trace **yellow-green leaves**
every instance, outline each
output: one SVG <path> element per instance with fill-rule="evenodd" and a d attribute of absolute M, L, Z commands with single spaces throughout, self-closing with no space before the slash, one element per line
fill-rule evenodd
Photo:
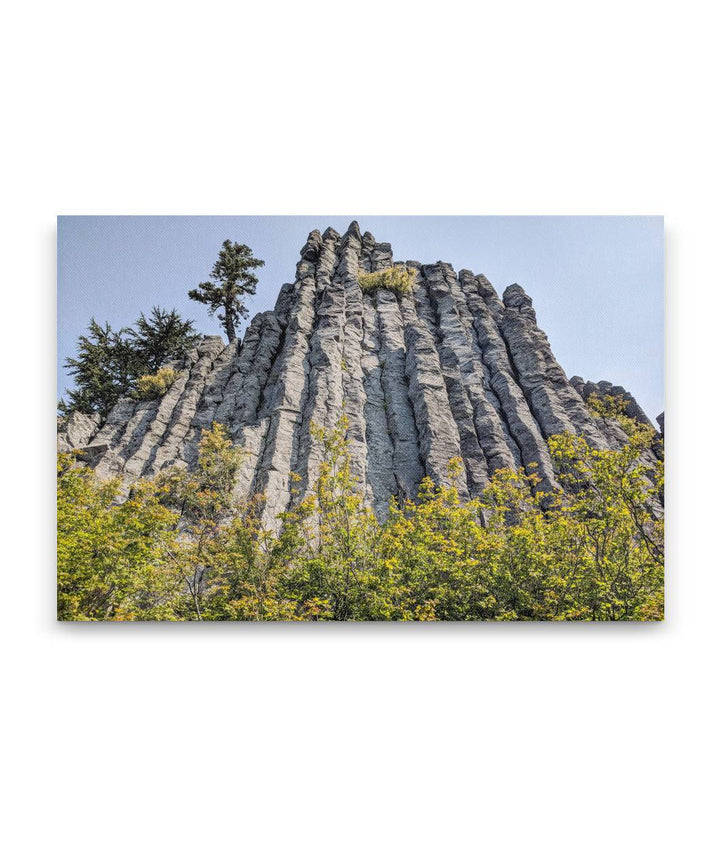
<path fill-rule="evenodd" d="M 60 456 L 58 464 L 57 584 L 58 618 L 62 620 L 101 620 L 168 619 L 177 617 L 178 594 L 175 577 L 166 564 L 166 551 L 171 539 L 178 516 L 161 504 L 153 485 L 138 482 L 129 498 L 122 505 L 116 502 L 119 481 L 100 482 L 88 468 L 75 466 L 72 456 Z"/>
<path fill-rule="evenodd" d="M 348 422 L 343 418 L 333 430 L 311 426 L 318 462 L 311 484 L 293 475 L 294 504 L 278 536 L 263 529 L 255 502 L 239 506 L 233 489 L 242 454 L 223 427 L 215 424 L 203 433 L 197 465 L 190 470 L 177 468 L 136 486 L 124 504 L 116 502 L 119 481 L 102 482 L 68 456 L 60 457 L 58 475 L 58 615 L 63 619 L 352 620 L 656 620 L 663 618 L 663 571 L 662 462 L 654 455 L 658 440 L 639 428 L 620 450 L 596 450 L 574 434 L 550 437 L 549 446 L 562 488 L 551 494 L 539 492 L 537 475 L 508 469 L 496 471 L 479 498 L 463 502 L 453 482 L 463 469 L 461 459 L 448 461 L 448 488 L 423 480 L 417 499 L 392 500 L 387 520 L 379 520 L 368 507 L 352 465 L 347 439 Z"/>
<path fill-rule="evenodd" d="M 161 397 L 169 390 L 178 375 L 175 370 L 168 366 L 164 366 L 158 370 L 155 374 L 143 375 L 137 381 L 135 387 L 136 396 L 141 399 L 152 399 Z"/>
<path fill-rule="evenodd" d="M 358 278 L 359 284 L 364 293 L 372 294 L 381 288 L 390 289 L 398 298 L 411 291 L 417 274 L 417 270 L 401 265 L 396 265 L 385 270 L 368 273 L 361 273 Z"/>

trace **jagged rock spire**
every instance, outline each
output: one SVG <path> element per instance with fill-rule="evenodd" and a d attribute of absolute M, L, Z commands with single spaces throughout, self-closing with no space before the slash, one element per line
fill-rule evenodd
<path fill-rule="evenodd" d="M 477 497 L 495 470 L 506 467 L 534 467 L 545 490 L 556 484 L 546 439 L 561 430 L 581 434 L 596 448 L 616 447 L 624 438 L 621 428 L 593 418 L 584 401 L 592 391 L 624 395 L 637 418 L 648 419 L 623 388 L 566 378 L 537 322 L 531 299 L 519 284 L 508 286 L 501 299 L 485 276 L 444 263 L 405 262 L 417 272 L 412 293 L 400 296 L 381 288 L 372 295 L 363 293 L 358 280 L 363 272 L 381 271 L 394 265 L 392 249 L 352 221 L 343 236 L 333 229 L 311 231 L 301 251 L 294 282 L 281 286 L 274 310 L 254 316 L 240 344 L 225 345 L 220 337 L 207 337 L 188 356 L 166 396 L 152 403 L 121 399 L 104 422 L 75 414 L 59 426 L 59 447 L 84 449 L 84 456 L 102 476 L 120 475 L 126 485 L 178 463 L 193 467 L 202 430 L 216 421 L 226 425 L 234 441 L 247 451 L 235 487 L 239 499 L 259 496 L 265 524 L 277 527 L 277 516 L 298 501 L 316 476 L 321 455 L 310 426 L 335 427 L 344 413 L 352 470 L 368 503 L 384 516 L 392 497 L 413 497 L 424 476 L 448 484 L 448 462 L 460 457 L 465 465 L 457 483 L 463 497 Z M 301 477 L 293 490 L 292 472 Z"/>

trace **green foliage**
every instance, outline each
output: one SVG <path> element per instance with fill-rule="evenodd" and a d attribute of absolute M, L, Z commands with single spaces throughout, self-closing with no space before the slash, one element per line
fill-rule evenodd
<path fill-rule="evenodd" d="M 344 416 L 332 431 L 312 426 L 312 435 L 323 453 L 317 477 L 304 498 L 293 511 L 284 515 L 284 527 L 278 543 L 279 553 L 285 557 L 284 591 L 297 602 L 298 617 L 336 620 L 377 618 L 378 608 L 373 573 L 375 554 L 380 528 L 374 514 L 366 508 L 356 478 L 353 474 L 346 440 L 347 420 Z"/>
<path fill-rule="evenodd" d="M 185 598 L 185 610 L 177 617 L 212 618 L 214 613 L 206 615 L 206 601 L 217 601 L 219 581 L 216 556 L 231 512 L 236 509 L 233 493 L 236 475 L 243 456 L 242 450 L 234 446 L 225 428 L 214 422 L 210 429 L 202 430 L 197 467 L 191 471 L 177 467 L 159 475 L 154 484 L 163 503 L 181 516 L 175 539 L 167 554 L 168 566 L 174 573 Z"/>
<path fill-rule="evenodd" d="M 97 412 L 104 416 L 110 411 L 119 398 L 127 393 L 138 372 L 138 359 L 125 330 L 113 331 L 108 323 L 102 326 L 92 318 L 86 334 L 78 338 L 77 357 L 67 359 L 65 365 L 75 382 L 75 389 L 69 392 L 67 400 L 61 403 L 61 411 L 68 413 L 76 409 L 86 414 Z"/>
<path fill-rule="evenodd" d="M 149 372 L 157 372 L 168 360 L 182 360 L 189 350 L 199 343 L 201 337 L 195 331 L 193 322 L 184 320 L 175 309 L 168 311 L 156 306 L 152 309 L 149 319 L 142 313 L 133 328 L 129 328 L 128 333 L 131 338 L 133 350 L 140 365 L 147 366 Z"/>
<path fill-rule="evenodd" d="M 411 292 L 418 271 L 412 268 L 407 268 L 403 265 L 396 265 L 387 269 L 370 273 L 361 273 L 358 278 L 362 293 L 372 294 L 382 287 L 393 292 L 398 298 Z"/>
<path fill-rule="evenodd" d="M 239 507 L 232 492 L 242 455 L 221 426 L 203 433 L 197 467 L 190 472 L 177 468 L 139 486 L 123 506 L 113 504 L 117 483 L 100 484 L 88 470 L 61 465 L 58 541 L 60 618 L 156 618 L 220 620 L 660 620 L 663 616 L 663 519 L 658 499 L 662 490 L 662 463 L 648 454 L 650 439 L 642 427 L 632 430 L 630 442 L 620 451 L 597 451 L 576 435 L 552 436 L 549 444 L 562 489 L 543 495 L 533 472 L 498 470 L 479 499 L 463 502 L 453 482 L 462 470 L 462 460 L 449 461 L 450 486 L 438 486 L 426 478 L 416 499 L 392 504 L 387 521 L 381 522 L 365 506 L 348 451 L 345 419 L 333 430 L 311 429 L 322 456 L 315 478 L 284 519 L 280 536 L 262 529 L 254 502 Z"/>
<path fill-rule="evenodd" d="M 75 387 L 58 405 L 60 412 L 66 415 L 75 410 L 88 414 L 96 412 L 105 417 L 121 397 L 130 394 L 138 378 L 156 373 L 167 361 L 183 358 L 200 338 L 194 331 L 193 322 L 183 321 L 174 309 L 169 311 L 154 307 L 149 318 L 142 313 L 134 326 L 113 331 L 107 322 L 103 327 L 91 318 L 87 334 L 79 337 L 76 357 L 67 359 L 65 366 L 74 379 Z"/>
<path fill-rule="evenodd" d="M 233 507 L 233 490 L 237 473 L 244 456 L 243 450 L 234 446 L 225 426 L 213 422 L 211 429 L 203 429 L 198 449 L 198 459 L 196 467 L 190 473 L 185 467 L 176 467 L 165 471 L 158 476 L 156 482 L 166 497 L 164 501 L 179 510 L 185 519 L 191 522 L 210 520 L 216 525 Z"/>
<path fill-rule="evenodd" d="M 586 403 L 591 413 L 604 421 L 612 420 L 618 423 L 628 436 L 636 434 L 639 430 L 652 431 L 648 426 L 642 426 L 635 420 L 626 415 L 628 402 L 620 396 L 591 394 L 588 398 Z"/>
<path fill-rule="evenodd" d="M 122 505 L 115 502 L 120 481 L 100 482 L 89 468 L 75 466 L 73 456 L 61 455 L 58 461 L 57 508 L 57 588 L 58 618 L 62 620 L 147 620 L 176 618 L 178 613 L 178 589 L 175 577 L 166 560 L 167 552 L 179 516 L 162 505 L 155 487 L 146 483 L 138 483 L 130 497 Z"/>
<path fill-rule="evenodd" d="M 200 283 L 197 288 L 190 290 L 188 294 L 191 299 L 207 305 L 209 316 L 219 312 L 219 319 L 225 329 L 229 341 L 233 341 L 237 338 L 236 327 L 241 318 L 247 317 L 248 311 L 244 303 L 244 298 L 249 295 L 254 295 L 258 280 L 252 271 L 257 268 L 264 266 L 264 261 L 253 257 L 251 249 L 245 245 L 225 240 L 210 274 L 211 281 Z"/>
<path fill-rule="evenodd" d="M 144 400 L 157 398 L 163 396 L 171 387 L 177 376 L 177 372 L 169 366 L 165 366 L 160 369 L 154 374 L 141 376 L 137 381 L 133 391 L 136 397 Z"/>

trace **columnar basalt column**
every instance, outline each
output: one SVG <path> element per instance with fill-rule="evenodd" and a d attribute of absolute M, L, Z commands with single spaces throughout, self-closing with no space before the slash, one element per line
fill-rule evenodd
<path fill-rule="evenodd" d="M 509 286 L 501 299 L 486 277 L 442 263 L 402 262 L 416 273 L 411 291 L 399 294 L 379 285 L 372 294 L 363 292 L 361 275 L 393 268 L 393 250 L 353 222 L 343 235 L 332 229 L 311 232 L 301 252 L 294 281 L 282 285 L 274 309 L 255 315 L 239 343 L 226 344 L 220 336 L 207 337 L 181 361 L 171 364 L 177 374 L 166 394 L 152 401 L 121 398 L 106 418 L 77 413 L 58 422 L 58 449 L 76 453 L 103 478 L 121 477 L 124 496 L 135 480 L 176 465 L 196 467 L 201 433 L 215 422 L 225 425 L 234 444 L 244 449 L 234 491 L 240 503 L 254 498 L 264 526 L 278 530 L 279 516 L 303 497 L 317 478 L 322 452 L 311 426 L 332 430 L 345 423 L 347 447 L 358 492 L 382 519 L 393 501 L 414 498 L 425 475 L 441 485 L 455 484 L 463 498 L 477 497 L 497 469 L 523 467 L 538 474 L 542 491 L 558 487 L 546 439 L 560 431 L 581 435 L 596 449 L 621 448 L 628 438 L 616 419 L 595 417 L 586 404 L 590 395 L 617 395 L 625 402 L 627 413 L 647 425 L 652 425 L 627 390 L 605 381 L 596 384 L 565 376 L 537 322 L 531 299 L 519 285 Z M 449 461 L 459 457 L 464 465 L 458 479 L 449 476 Z M 648 456 L 663 455 L 660 435 Z"/>

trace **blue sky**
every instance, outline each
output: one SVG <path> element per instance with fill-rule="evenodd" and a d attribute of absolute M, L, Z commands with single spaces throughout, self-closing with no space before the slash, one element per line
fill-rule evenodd
<path fill-rule="evenodd" d="M 630 389 L 651 419 L 663 410 L 663 225 L 661 217 L 470 217 L 321 215 L 260 217 L 159 216 L 155 217 L 58 217 L 58 397 L 70 383 L 62 363 L 74 353 L 76 341 L 92 316 L 115 327 L 131 324 L 143 309 L 146 313 L 155 305 L 175 308 L 194 321 L 202 333 L 219 334 L 219 323 L 186 296 L 189 289 L 206 280 L 224 238 L 248 244 L 267 263 L 258 272 L 260 283 L 249 307 L 251 314 L 272 308 L 281 284 L 292 281 L 299 251 L 311 229 L 332 226 L 342 233 L 353 218 L 379 240 L 392 243 L 395 260 L 415 259 L 424 263 L 440 260 L 487 275 L 499 293 L 517 281 L 533 299 L 540 327 L 546 332 L 555 355 L 567 373 L 594 380 L 606 379 Z"/>

